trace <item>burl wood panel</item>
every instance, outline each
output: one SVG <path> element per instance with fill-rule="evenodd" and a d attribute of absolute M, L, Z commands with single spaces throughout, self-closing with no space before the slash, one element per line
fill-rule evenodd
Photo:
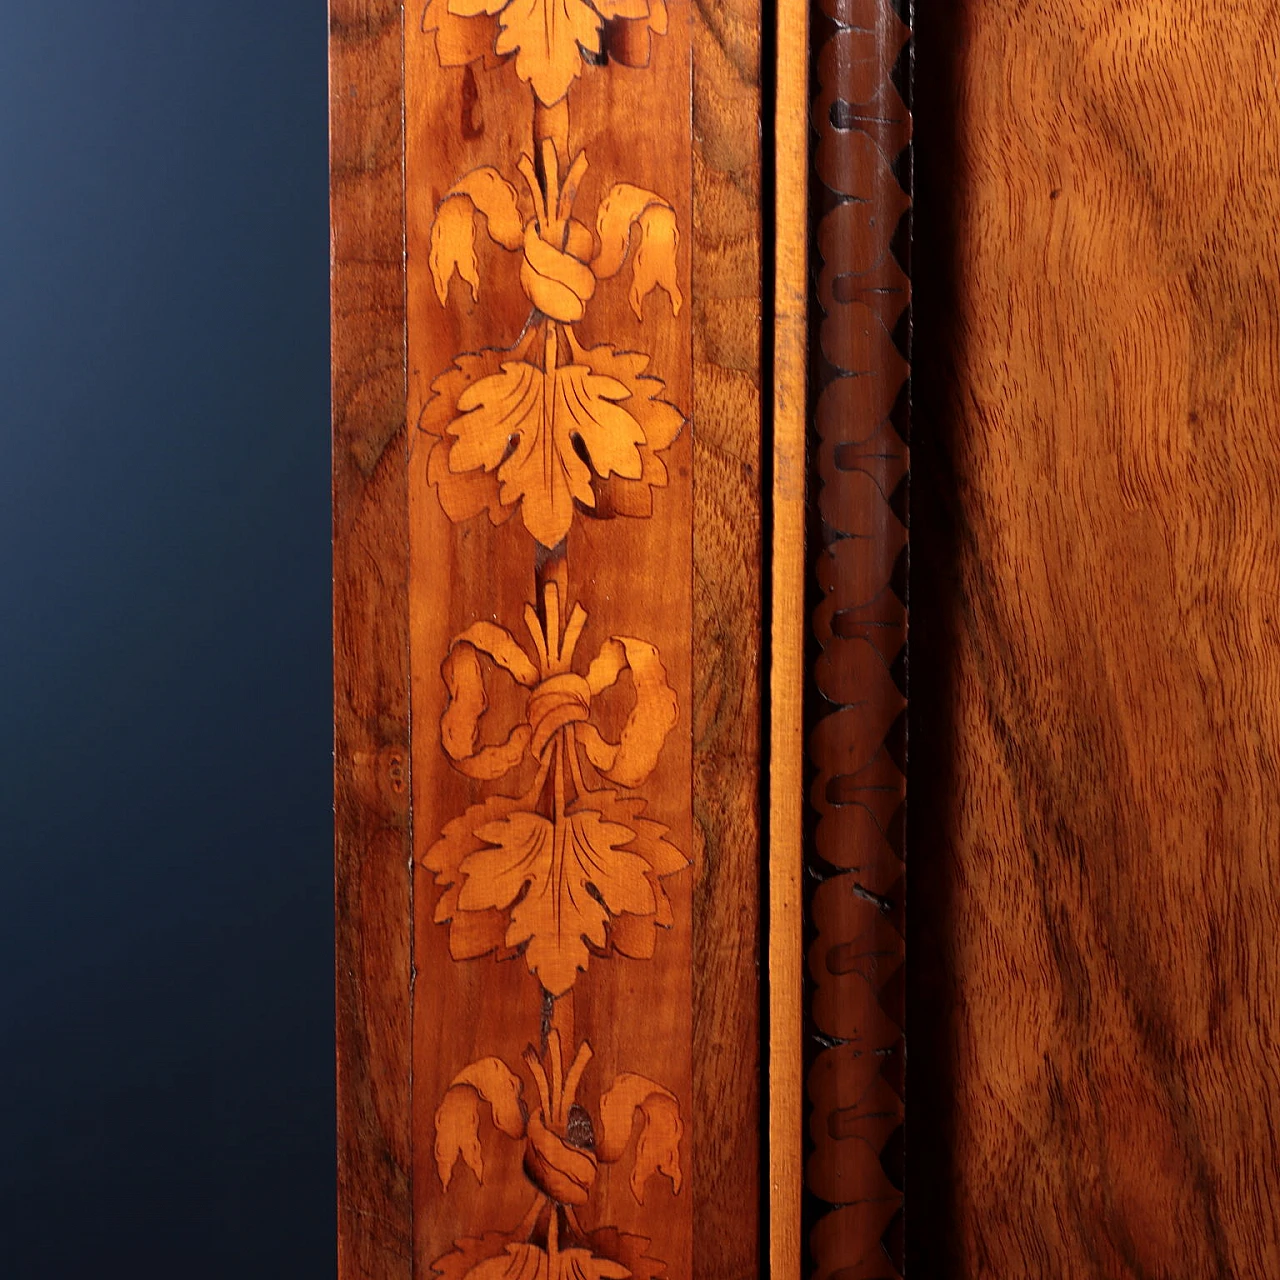
<path fill-rule="evenodd" d="M 1280 520 L 1280 14 L 1273 3 L 921 0 L 917 17 L 916 405 L 914 418 L 909 1187 L 910 1263 L 926 1277 L 1268 1277 L 1280 1275 L 1280 1080 L 1276 1052 L 1280 1020 Z"/>

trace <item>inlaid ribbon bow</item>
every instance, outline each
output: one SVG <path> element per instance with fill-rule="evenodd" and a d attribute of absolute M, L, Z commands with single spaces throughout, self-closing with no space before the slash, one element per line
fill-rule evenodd
<path fill-rule="evenodd" d="M 544 592 L 546 627 L 530 605 L 524 617 L 535 652 L 532 658 L 506 629 L 491 623 L 475 623 L 455 639 L 441 670 L 451 698 L 441 720 L 442 745 L 454 765 L 470 778 L 498 780 L 530 760 L 536 765 L 533 782 L 521 796 L 494 795 L 448 824 L 422 860 L 445 890 L 435 911 L 436 922 L 450 922 L 450 949 L 456 959 L 471 958 L 491 952 L 522 953 L 530 970 L 553 997 L 568 991 L 594 951 L 646 958 L 654 953 L 656 927 L 671 927 L 673 911 L 660 881 L 688 865 L 685 856 L 667 840 L 665 826 L 643 817 L 644 801 L 588 779 L 588 766 L 604 782 L 631 789 L 650 777 L 679 711 L 656 647 L 627 635 L 606 639 L 584 675 L 571 669 L 588 614 L 576 603 L 562 632 L 558 586 L 551 582 Z M 479 739 L 488 704 L 482 655 L 528 692 L 522 715 L 503 741 L 484 745 Z M 635 700 L 617 741 L 612 741 L 591 721 L 600 696 L 615 685 L 625 670 L 630 673 Z"/>
<path fill-rule="evenodd" d="M 629 184 L 616 184 L 600 204 L 595 235 L 572 211 L 588 161 L 580 151 L 561 180 L 555 145 L 543 142 L 541 179 L 527 154 L 518 164 L 533 214 L 523 216 L 517 191 L 495 168 L 481 167 L 457 182 L 442 201 L 432 230 L 430 264 L 440 302 L 445 305 L 456 273 L 479 299 L 480 271 L 475 249 L 477 218 L 493 242 L 521 255 L 520 282 L 534 312 L 515 349 L 463 355 L 433 383 L 434 396 L 424 409 L 419 426 L 437 439 L 427 470 L 449 517 L 457 522 L 487 510 L 496 524 L 520 508 L 525 526 L 542 545 L 555 548 L 569 532 L 575 507 L 601 514 L 648 515 L 652 488 L 667 484 L 666 469 L 656 456 L 677 438 L 684 417 L 661 397 L 663 382 L 646 374 L 646 355 L 581 345 L 571 326 L 582 319 L 600 281 L 616 275 L 630 256 L 634 267 L 629 303 L 639 319 L 647 296 L 657 288 L 665 290 L 677 315 L 683 303 L 676 270 L 679 239 L 674 209 L 657 194 Z"/>
<path fill-rule="evenodd" d="M 621 1280 L 633 1272 L 624 1264 L 648 1242 L 613 1232 L 587 1234 L 577 1212 L 589 1203 L 600 1165 L 618 1163 L 635 1141 L 630 1187 L 636 1202 L 643 1204 L 647 1184 L 654 1175 L 664 1175 L 677 1195 L 682 1185 L 679 1147 L 684 1131 L 678 1101 L 669 1089 L 637 1073 L 620 1074 L 600 1096 L 597 1118 L 577 1102 L 578 1089 L 593 1054 L 590 1045 L 583 1040 L 572 1063 L 565 1063 L 559 1032 L 552 1030 L 543 1056 L 529 1045 L 522 1058 L 536 1089 L 537 1101 L 526 1106 L 523 1080 L 496 1056 L 475 1061 L 455 1076 L 435 1116 L 435 1156 L 441 1181 L 447 1191 L 460 1158 L 483 1185 L 485 1170 L 480 1138 L 482 1110 L 499 1133 L 524 1144 L 523 1170 L 536 1196 L 528 1212 L 512 1236 L 460 1241 L 454 1252 L 432 1264 L 448 1276 L 456 1265 L 460 1280 Z M 594 1251 L 609 1246 L 612 1257 Z"/>

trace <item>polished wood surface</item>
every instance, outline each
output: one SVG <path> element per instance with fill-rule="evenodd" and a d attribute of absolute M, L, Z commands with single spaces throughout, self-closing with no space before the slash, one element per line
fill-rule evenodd
<path fill-rule="evenodd" d="M 335 896 L 339 1271 L 344 1278 L 408 1280 L 411 1274 L 410 1123 L 410 902 L 407 542 L 403 246 L 401 9 L 386 0 L 333 0 L 330 11 L 333 406 Z"/>
<path fill-rule="evenodd" d="M 761 992 L 761 665 L 763 544 L 760 13 L 754 0 L 702 9 L 650 0 L 562 6 L 338 3 L 331 13 L 334 387 L 335 749 L 340 1248 L 342 1277 L 485 1276 L 513 1267 L 603 1276 L 756 1275 L 763 1249 Z M 537 441 L 550 465 L 535 466 L 517 442 Z M 503 790 L 516 768 L 532 791 Z"/>
<path fill-rule="evenodd" d="M 748 4 L 709 15 L 656 0 L 476 5 L 435 0 L 405 30 L 409 573 L 414 892 L 412 1196 L 415 1269 L 462 1279 L 516 1272 L 612 1276 L 753 1274 L 760 1252 L 759 775 L 760 527 L 758 13 Z"/>
<path fill-rule="evenodd" d="M 1270 1277 L 1280 1274 L 1280 1090 L 1275 1051 L 1280 1028 L 1280 444 L 1276 407 L 1280 394 L 1280 15 L 1273 3 L 927 0 L 917 12 L 916 406 L 913 445 L 910 1024 L 908 1239 L 915 1274 L 932 1277 Z"/>
<path fill-rule="evenodd" d="M 639 66 L 617 59 L 600 13 L 584 0 L 501 4 L 478 16 L 458 2 L 432 4 L 406 31 L 406 172 L 410 560 L 409 589 L 414 839 L 414 1265 L 453 1277 L 570 1272 L 604 1280 L 643 1269 L 690 1273 L 693 1241 L 692 955 L 693 951 L 691 314 L 692 180 L 689 23 L 651 5 L 652 39 Z M 451 41 L 475 29 L 475 43 L 457 54 Z"/>
<path fill-rule="evenodd" d="M 693 792 L 695 828 L 701 849 L 693 890 L 693 1139 L 700 1167 L 694 1182 L 693 1275 L 710 1279 L 759 1275 L 765 1236 L 761 1130 L 764 1102 L 760 1004 L 762 955 L 761 672 L 764 482 L 761 350 L 764 287 L 761 275 L 761 12 L 759 0 L 726 0 L 692 9 L 694 250 L 692 266 L 693 398 Z"/>

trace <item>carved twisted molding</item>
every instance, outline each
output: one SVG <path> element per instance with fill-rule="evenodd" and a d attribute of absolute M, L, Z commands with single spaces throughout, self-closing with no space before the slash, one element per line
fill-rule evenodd
<path fill-rule="evenodd" d="M 910 141 L 910 117 L 894 78 L 910 34 L 891 0 L 819 0 L 812 23 L 817 89 L 813 111 L 816 171 L 821 184 L 813 193 L 818 275 L 812 359 L 816 456 L 812 462 L 817 509 L 813 565 L 820 597 L 812 619 L 818 645 L 809 749 L 813 773 L 809 800 L 816 819 L 808 852 L 810 923 L 815 936 L 808 952 L 810 1041 L 807 1057 L 810 1148 L 806 1165 L 808 1238 L 815 1280 L 876 1280 L 901 1271 L 899 1180 L 885 1170 L 897 1161 L 890 1142 L 903 1126 L 901 965 L 902 960 L 905 656 L 905 550 L 907 359 L 896 337 L 909 302 L 909 281 L 894 252 L 896 232 L 911 202 L 894 168 Z"/>

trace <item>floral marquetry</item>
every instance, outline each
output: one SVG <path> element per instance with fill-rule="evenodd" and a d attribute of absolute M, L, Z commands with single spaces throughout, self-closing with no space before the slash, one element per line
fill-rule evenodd
<path fill-rule="evenodd" d="M 586 64 L 599 63 L 609 55 L 611 42 L 606 39 L 619 24 L 641 27 L 645 35 L 667 33 L 668 17 L 665 0 L 513 0 L 430 0 L 423 15 L 422 30 L 436 33 L 438 54 L 443 65 L 458 65 L 481 58 L 514 56 L 518 76 L 530 85 L 539 102 L 549 106 L 562 100 Z"/>
<path fill-rule="evenodd" d="M 651 490 L 667 485 L 668 471 L 658 456 L 678 437 L 685 419 L 663 396 L 663 382 L 647 374 L 648 357 L 603 346 L 580 347 L 571 329 L 548 322 L 534 329 L 511 351 L 464 355 L 433 383 L 434 396 L 424 408 L 418 426 L 437 439 L 428 460 L 428 475 L 449 518 L 462 522 L 486 511 L 494 524 L 504 522 L 519 508 L 525 529 L 544 547 L 554 548 L 566 537 L 576 514 L 648 516 L 652 510 Z"/>
<path fill-rule="evenodd" d="M 595 1118 L 576 1100 L 593 1053 L 589 1042 L 581 1042 L 571 1063 L 565 1062 L 560 1034 L 552 1030 L 544 1053 L 528 1045 L 521 1060 L 536 1095 L 524 1102 L 524 1079 L 498 1058 L 471 1063 L 453 1081 L 435 1115 L 435 1153 L 439 1178 L 447 1189 L 460 1159 L 483 1185 L 485 1174 L 479 1136 L 483 1114 L 501 1135 L 524 1144 L 523 1167 L 529 1204 L 520 1226 L 511 1234 L 459 1241 L 455 1251 L 435 1263 L 447 1276 L 456 1264 L 461 1280 L 481 1280 L 485 1277 L 626 1277 L 633 1274 L 622 1260 L 649 1242 L 617 1236 L 616 1232 L 583 1233 L 578 1211 L 589 1204 L 601 1164 L 617 1164 L 634 1147 L 630 1187 L 636 1201 L 643 1204 L 645 1184 L 654 1176 L 666 1177 L 677 1194 L 681 1186 L 679 1149 L 684 1129 L 677 1100 L 666 1087 L 636 1074 L 621 1075 L 603 1092 Z M 592 1251 L 597 1241 L 612 1246 L 607 1254 Z"/>
<path fill-rule="evenodd" d="M 688 1277 L 692 1263 L 692 960 L 696 829 L 692 803 L 692 437 L 690 9 L 675 23 L 663 0 L 430 0 L 411 29 L 406 162 L 411 385 L 409 396 L 415 914 L 415 1152 L 415 1185 L 423 1198 L 415 1266 L 454 1279 Z"/>
<path fill-rule="evenodd" d="M 479 269 L 475 252 L 476 217 L 480 216 L 491 242 L 509 251 L 522 251 L 520 282 L 536 313 L 567 323 L 581 321 L 599 280 L 610 279 L 632 256 L 634 276 L 629 298 L 637 319 L 643 319 L 643 300 L 657 287 L 667 292 L 673 314 L 678 314 L 683 301 L 675 270 L 679 235 L 674 209 L 659 194 L 628 183 L 615 184 L 598 206 L 595 232 L 573 215 L 578 189 L 589 165 L 585 151 L 573 157 L 561 183 L 557 150 L 549 138 L 543 144 L 539 158 L 546 181 L 538 175 L 532 156 L 522 155 L 518 163 L 524 196 L 493 167 L 479 168 L 460 179 L 441 202 L 432 230 L 430 265 L 440 303 L 446 306 L 450 281 L 455 272 L 466 282 L 475 301 L 480 297 Z"/>
<path fill-rule="evenodd" d="M 751 0 L 710 7 L 675 0 L 331 0 L 334 322 L 335 777 L 338 859 L 340 1273 L 344 1280 L 686 1280 L 755 1274 L 764 1210 L 762 1111 L 761 651 L 766 479 L 762 201 L 761 22 Z"/>
<path fill-rule="evenodd" d="M 511 350 L 462 355 L 432 386 L 436 396 L 424 411 L 421 428 L 442 438 L 445 450 L 429 462 L 430 476 L 451 519 L 464 520 L 486 509 L 496 524 L 520 506 L 525 527 L 543 547 L 554 547 L 567 535 L 575 509 L 600 514 L 649 515 L 649 490 L 666 482 L 666 471 L 653 455 L 666 449 L 680 432 L 684 415 L 662 397 L 663 382 L 646 372 L 649 357 L 603 345 L 584 349 L 574 331 L 601 281 L 616 276 L 630 256 L 633 267 L 629 301 L 638 321 L 644 318 L 644 299 L 657 288 L 665 292 L 675 315 L 683 303 L 675 266 L 679 235 L 672 206 L 654 193 L 629 184 L 615 184 L 599 205 L 596 234 L 571 214 L 587 166 L 586 153 L 579 152 L 561 178 L 555 144 L 547 139 L 541 149 L 541 177 L 528 154 L 518 161 L 525 197 L 493 167 L 478 168 L 455 184 L 440 205 L 431 232 L 430 267 L 440 305 L 447 306 L 451 281 L 457 274 L 477 301 L 481 295 L 481 275 L 474 245 L 478 220 L 494 244 L 521 255 L 519 280 L 531 308 L 524 333 Z"/>
<path fill-rule="evenodd" d="M 441 670 L 451 698 L 441 720 L 441 740 L 455 767 L 475 779 L 499 779 L 530 758 L 538 765 L 533 783 L 520 797 L 494 796 L 449 823 L 422 860 L 444 889 L 434 918 L 452 925 L 451 951 L 457 960 L 494 952 L 520 953 L 547 993 L 562 996 L 587 967 L 590 955 L 615 952 L 638 959 L 653 955 L 656 928 L 672 926 L 671 906 L 660 881 L 688 866 L 686 857 L 666 839 L 666 827 L 643 817 L 643 798 L 623 795 L 606 784 L 639 787 L 651 774 L 679 711 L 656 648 L 633 637 L 610 637 L 581 675 L 571 667 L 587 616 L 575 605 L 561 637 L 557 587 L 546 588 L 546 628 L 530 606 L 525 621 L 537 656 L 531 658 L 506 629 L 478 622 L 457 638 Z M 488 703 L 480 656 L 528 691 L 523 717 L 499 741 L 479 746 L 479 731 Z M 626 672 L 636 696 L 618 742 L 609 741 L 592 722 L 592 703 Z"/>

